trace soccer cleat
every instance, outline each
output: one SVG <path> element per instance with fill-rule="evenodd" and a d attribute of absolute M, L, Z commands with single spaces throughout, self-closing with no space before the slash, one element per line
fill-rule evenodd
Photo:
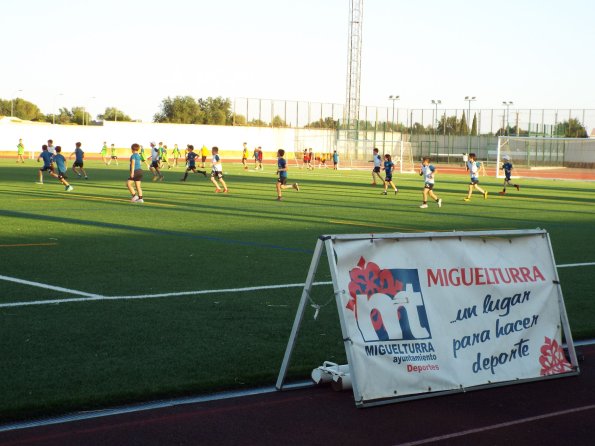
<path fill-rule="evenodd" d="M 82 175 L 81 174 L 77 174 L 80 179 Z"/>
<path fill-rule="evenodd" d="M 442 199 L 438 199 L 437 204 L 440 209 L 442 205 Z"/>
<path fill-rule="evenodd" d="M 153 176 L 152 181 L 155 182 L 157 181 L 159 177 L 157 176 Z"/>
<path fill-rule="evenodd" d="M 373 186 L 376 186 L 378 184 L 374 182 L 370 184 Z"/>
<path fill-rule="evenodd" d="M 394 192 L 395 195 L 399 194 L 398 193 L 398 189 L 395 189 Z"/>
<path fill-rule="evenodd" d="M 144 200 L 139 198 L 135 203 L 144 203 Z"/>
<path fill-rule="evenodd" d="M 136 195 L 135 195 L 131 198 L 131 202 L 137 202 L 139 199 L 140 198 Z"/>
<path fill-rule="evenodd" d="M 70 186 L 68 186 L 64 189 L 69 192 L 74 190 L 74 188 L 73 187 L 69 185 Z"/>
<path fill-rule="evenodd" d="M 299 191 L 300 190 L 299 185 L 298 183 L 294 183 L 292 187 L 297 191 Z"/>
<path fill-rule="evenodd" d="M 471 200 L 471 198 L 469 197 L 465 197 L 463 200 L 467 202 Z"/>
<path fill-rule="evenodd" d="M 507 193 L 505 191 L 501 191 L 497 193 L 500 195 L 504 195 Z"/>
<path fill-rule="evenodd" d="M 228 189 L 226 187 L 223 191 L 223 193 L 228 193 Z"/>
<path fill-rule="evenodd" d="M 515 184 L 514 186 L 518 192 L 520 190 L 520 186 Z"/>
<path fill-rule="evenodd" d="M 423 205 L 418 206 L 423 209 L 428 208 L 428 205 L 426 204 L 421 204 Z"/>
<path fill-rule="evenodd" d="M 486 191 L 483 196 L 484 196 L 484 199 L 487 199 L 488 197 L 488 192 Z"/>
<path fill-rule="evenodd" d="M 280 196 L 278 196 L 276 200 L 278 201 L 282 201 L 282 197 Z"/>
<path fill-rule="evenodd" d="M 164 180 L 164 176 L 162 175 L 160 175 L 159 180 L 159 181 L 163 181 Z"/>
<path fill-rule="evenodd" d="M 215 193 L 221 193 L 221 189 L 220 188 L 216 188 L 215 191 Z"/>
<path fill-rule="evenodd" d="M 88 180 L 88 176 L 83 177 L 86 179 L 84 180 Z"/>

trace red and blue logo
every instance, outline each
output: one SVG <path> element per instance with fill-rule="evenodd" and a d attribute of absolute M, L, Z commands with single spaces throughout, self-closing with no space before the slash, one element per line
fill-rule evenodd
<path fill-rule="evenodd" d="M 365 342 L 384 341 L 431 339 L 431 333 L 420 285 L 418 269 L 382 269 L 376 264 L 372 262 L 367 263 L 362 257 L 355 268 L 350 271 L 350 278 L 349 289 L 350 299 L 346 306 L 350 310 L 354 312 L 358 328 Z"/>

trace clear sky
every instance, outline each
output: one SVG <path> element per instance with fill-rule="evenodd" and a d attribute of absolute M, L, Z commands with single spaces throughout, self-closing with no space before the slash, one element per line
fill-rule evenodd
<path fill-rule="evenodd" d="M 178 95 L 268 98 L 340 103 L 345 101 L 349 0 L 23 0 L 3 1 L 0 15 L 2 67 L 0 71 L 0 98 L 20 96 L 37 104 L 47 114 L 61 106 L 86 106 L 94 116 L 108 106 L 115 106 L 134 118 L 150 120 L 165 97 Z M 389 94 L 401 95 L 400 108 L 431 108 L 430 99 L 440 99 L 447 108 L 465 108 L 464 95 L 476 95 L 475 108 L 499 108 L 503 100 L 512 100 L 519 108 L 595 108 L 595 54 L 595 0 L 364 0 L 361 104 L 387 107 Z"/>

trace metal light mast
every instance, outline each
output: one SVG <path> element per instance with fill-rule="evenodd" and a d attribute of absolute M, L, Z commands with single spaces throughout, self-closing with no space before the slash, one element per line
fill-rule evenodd
<path fill-rule="evenodd" d="M 344 118 L 347 129 L 347 139 L 358 139 L 357 128 L 358 130 L 360 99 L 361 67 L 362 33 L 363 5 L 363 0 L 350 0 L 348 51 L 347 80 L 345 114 Z"/>

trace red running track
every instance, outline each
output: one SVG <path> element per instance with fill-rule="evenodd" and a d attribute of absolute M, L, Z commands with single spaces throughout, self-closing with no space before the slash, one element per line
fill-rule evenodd
<path fill-rule="evenodd" d="M 0 433 L 0 446 L 30 445 L 90 446 L 133 445 L 143 446 L 164 445 L 406 445 L 509 445 L 595 445 L 595 346 L 577 348 L 584 356 L 580 376 L 535 382 L 356 410 L 351 392 L 334 392 L 328 387 L 294 390 L 213 401 L 12 431 Z"/>

